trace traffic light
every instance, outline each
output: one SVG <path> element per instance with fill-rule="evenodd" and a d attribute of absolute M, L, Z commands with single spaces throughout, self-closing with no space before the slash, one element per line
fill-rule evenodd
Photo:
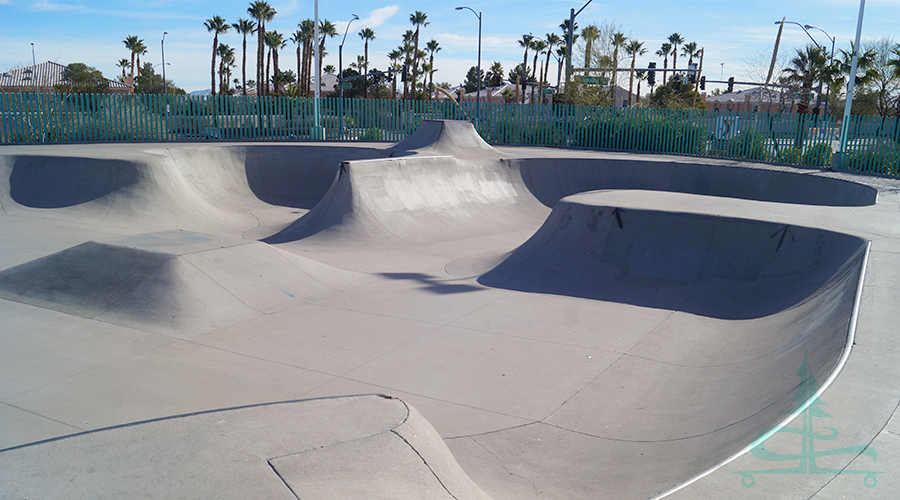
<path fill-rule="evenodd" d="M 706 76 L 701 76 L 700 81 L 700 88 L 701 90 L 705 90 L 706 80 Z"/>
<path fill-rule="evenodd" d="M 648 66 L 649 70 L 647 76 L 647 80 L 648 82 L 651 86 L 655 86 L 656 81 L 655 72 L 653 69 L 656 68 L 656 62 L 649 62 Z"/>
<path fill-rule="evenodd" d="M 408 78 L 408 65 L 404 64 L 402 68 L 401 76 L 401 80 L 402 82 L 406 82 Z"/>
<path fill-rule="evenodd" d="M 734 88 L 734 77 L 730 77 L 728 80 L 727 92 L 729 93 L 733 92 Z"/>

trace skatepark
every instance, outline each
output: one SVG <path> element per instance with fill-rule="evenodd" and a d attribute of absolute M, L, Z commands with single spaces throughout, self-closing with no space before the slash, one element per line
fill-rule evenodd
<path fill-rule="evenodd" d="M 892 498 L 900 488 L 900 424 L 894 416 L 900 400 L 896 299 L 900 291 L 900 180 L 845 172 L 685 156 L 487 145 L 468 122 L 427 121 L 400 143 L 147 143 L 2 146 L 0 153 L 0 336 L 0 498 L 390 498 L 521 499 Z"/>

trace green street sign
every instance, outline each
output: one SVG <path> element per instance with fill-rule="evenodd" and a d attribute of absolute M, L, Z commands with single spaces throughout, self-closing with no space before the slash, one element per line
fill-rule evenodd
<path fill-rule="evenodd" d="M 345 83 L 341 83 L 341 88 L 344 89 L 351 89 L 352 87 L 352 83 L 348 82 L 343 82 Z"/>
<path fill-rule="evenodd" d="M 554 89 L 544 89 L 540 92 L 543 94 L 554 94 Z"/>
<path fill-rule="evenodd" d="M 591 85 L 608 85 L 608 78 L 603 77 L 585 76 L 576 76 L 576 81 L 580 83 Z"/>

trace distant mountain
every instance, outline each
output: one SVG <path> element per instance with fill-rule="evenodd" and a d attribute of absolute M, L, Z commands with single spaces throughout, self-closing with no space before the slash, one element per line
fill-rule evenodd
<path fill-rule="evenodd" d="M 204 95 L 210 95 L 211 93 L 211 89 L 205 89 L 203 90 L 198 90 L 190 92 L 189 95 L 193 96 Z"/>

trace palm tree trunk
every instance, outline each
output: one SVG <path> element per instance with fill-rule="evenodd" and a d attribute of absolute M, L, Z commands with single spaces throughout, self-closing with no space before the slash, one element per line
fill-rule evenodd
<path fill-rule="evenodd" d="M 246 74 L 246 51 L 247 47 L 246 34 L 245 32 L 243 35 L 243 42 L 242 65 L 242 93 L 245 97 L 247 95 Z"/>
<path fill-rule="evenodd" d="M 215 80 L 216 72 L 216 59 L 218 44 L 218 32 L 214 37 L 212 56 L 211 65 L 211 95 L 216 96 L 216 84 Z"/>
<path fill-rule="evenodd" d="M 258 22 L 257 33 L 258 37 L 257 60 L 257 95 L 260 96 L 265 95 L 264 78 L 263 74 L 265 61 L 264 50 L 265 24 L 261 18 Z"/>
<path fill-rule="evenodd" d="M 273 76 L 274 88 L 274 92 L 276 95 L 280 95 L 279 70 L 278 57 L 279 57 L 277 48 L 273 46 L 272 50 L 273 54 L 273 61 L 274 71 Z"/>
<path fill-rule="evenodd" d="M 636 54 L 634 54 L 632 60 L 630 72 L 629 88 L 628 99 L 628 104 L 629 108 L 632 104 L 633 84 L 634 81 L 635 67 Z"/>

